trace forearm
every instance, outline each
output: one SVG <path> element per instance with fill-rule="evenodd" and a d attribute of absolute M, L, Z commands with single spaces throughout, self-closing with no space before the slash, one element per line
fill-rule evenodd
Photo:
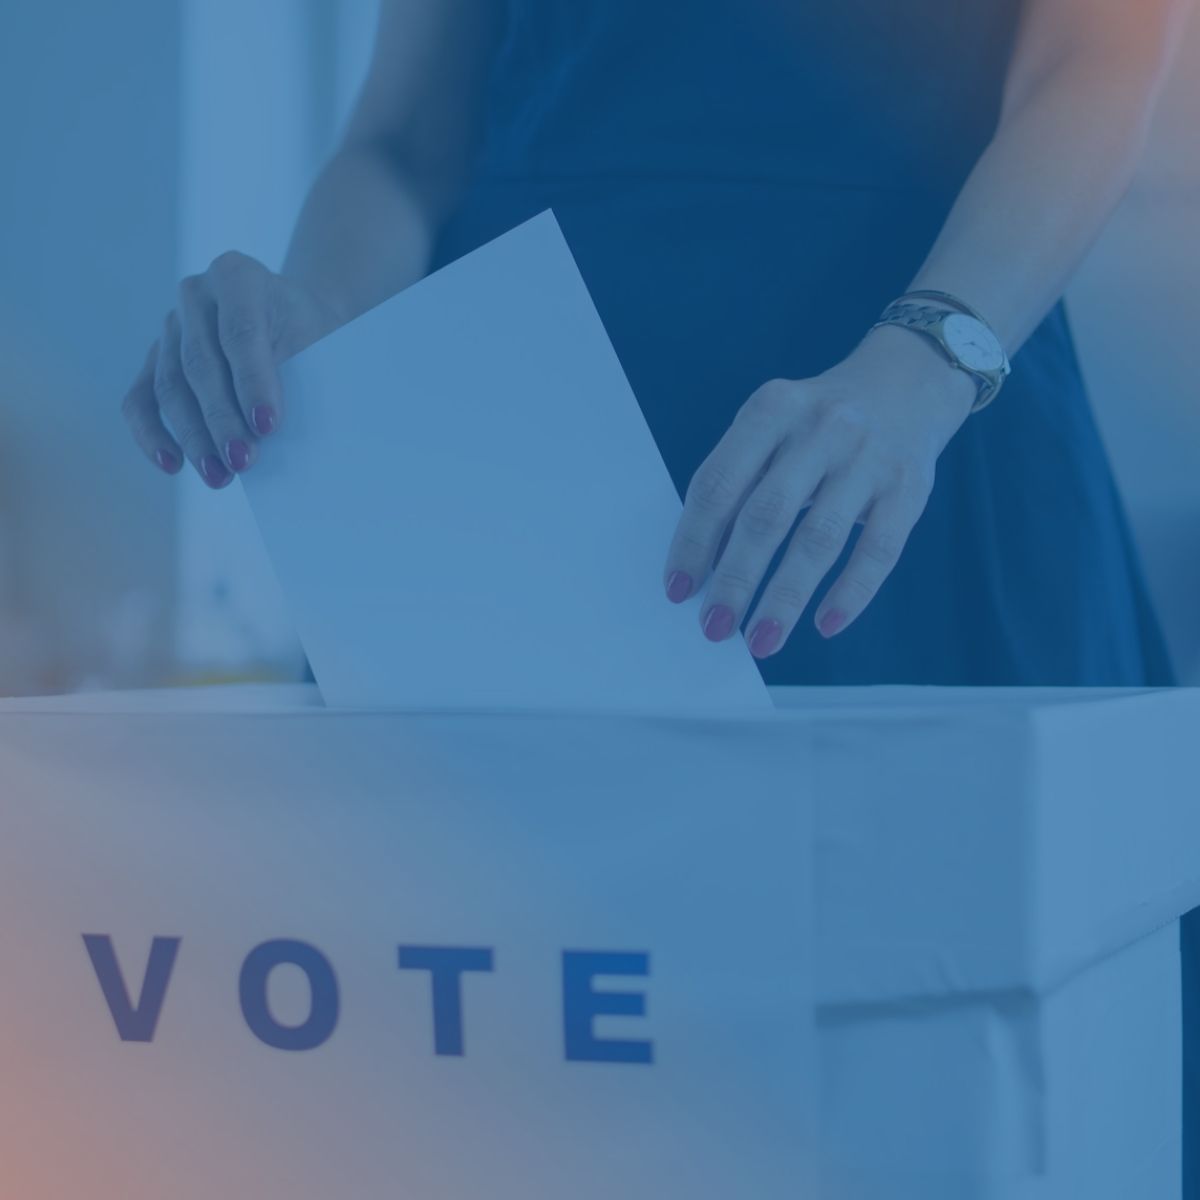
<path fill-rule="evenodd" d="M 348 142 L 330 159 L 312 186 L 297 222 L 281 274 L 307 286 L 326 300 L 342 321 L 347 321 L 424 276 L 429 269 L 438 225 L 432 209 L 385 146 Z"/>
<path fill-rule="evenodd" d="M 1069 279 L 1103 227 L 1132 178 L 1156 95 L 1160 72 L 1146 65 L 1132 65 L 1117 53 L 1097 53 L 1089 49 L 1068 56 L 1007 106 L 994 138 L 971 174 L 912 288 L 944 290 L 968 301 L 988 319 L 1011 355 L 1016 351 L 1062 294 Z"/>

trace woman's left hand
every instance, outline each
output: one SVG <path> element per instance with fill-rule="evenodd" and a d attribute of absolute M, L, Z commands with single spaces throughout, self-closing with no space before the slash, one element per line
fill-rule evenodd
<path fill-rule="evenodd" d="M 942 358 L 937 349 L 912 332 L 885 326 L 872 332 L 847 360 L 814 379 L 768 381 L 749 398 L 723 438 L 693 476 L 668 557 L 664 580 L 668 597 L 677 604 L 696 592 L 712 570 L 712 578 L 699 618 L 704 635 L 714 642 L 727 639 L 740 625 L 774 555 L 803 509 L 808 508 L 746 627 L 750 650 L 760 659 L 776 652 L 786 641 L 821 582 L 838 560 L 857 521 L 865 524 L 854 551 L 817 610 L 814 623 L 827 638 L 846 627 L 865 609 L 895 565 L 929 497 L 939 454 L 968 415 L 976 394 L 975 381 Z"/>

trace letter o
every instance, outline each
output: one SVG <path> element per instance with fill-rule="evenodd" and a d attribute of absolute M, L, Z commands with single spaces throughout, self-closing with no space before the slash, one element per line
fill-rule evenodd
<path fill-rule="evenodd" d="M 311 1050 L 323 1044 L 333 1033 L 339 1019 L 339 994 L 336 976 L 330 963 L 322 953 L 310 944 L 293 940 L 279 939 L 262 943 L 250 952 L 242 966 L 239 982 L 239 994 L 242 1013 L 247 1025 L 256 1038 L 272 1048 L 291 1051 Z M 297 965 L 308 978 L 311 996 L 309 1016 L 297 1026 L 281 1025 L 271 1014 L 267 1000 L 267 985 L 270 974 L 276 967 L 285 964 Z"/>

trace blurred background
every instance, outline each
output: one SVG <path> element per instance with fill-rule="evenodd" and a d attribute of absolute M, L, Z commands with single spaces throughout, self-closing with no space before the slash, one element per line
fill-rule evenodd
<path fill-rule="evenodd" d="M 15 0 L 7 5 L 0 56 L 0 374 L 0 694 L 221 679 L 295 677 L 302 660 L 287 613 L 238 486 L 214 496 L 188 474 L 172 481 L 140 463 L 118 413 L 120 402 L 185 274 L 203 270 L 218 252 L 235 247 L 277 268 L 306 187 L 335 139 L 367 62 L 377 0 Z M 1194 362 L 1200 331 L 1200 21 L 1193 19 L 1138 178 L 1108 231 L 1079 274 L 1069 299 L 1084 366 L 1177 666 L 1185 682 L 1200 684 L 1200 375 Z"/>

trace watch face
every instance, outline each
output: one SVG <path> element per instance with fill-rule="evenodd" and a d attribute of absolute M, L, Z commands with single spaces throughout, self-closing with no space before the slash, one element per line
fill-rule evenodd
<path fill-rule="evenodd" d="M 989 372 L 1001 369 L 1005 361 L 1005 354 L 998 340 L 988 327 L 981 322 L 964 314 L 953 314 L 944 320 L 942 329 L 946 345 L 965 367 L 971 370 Z"/>

